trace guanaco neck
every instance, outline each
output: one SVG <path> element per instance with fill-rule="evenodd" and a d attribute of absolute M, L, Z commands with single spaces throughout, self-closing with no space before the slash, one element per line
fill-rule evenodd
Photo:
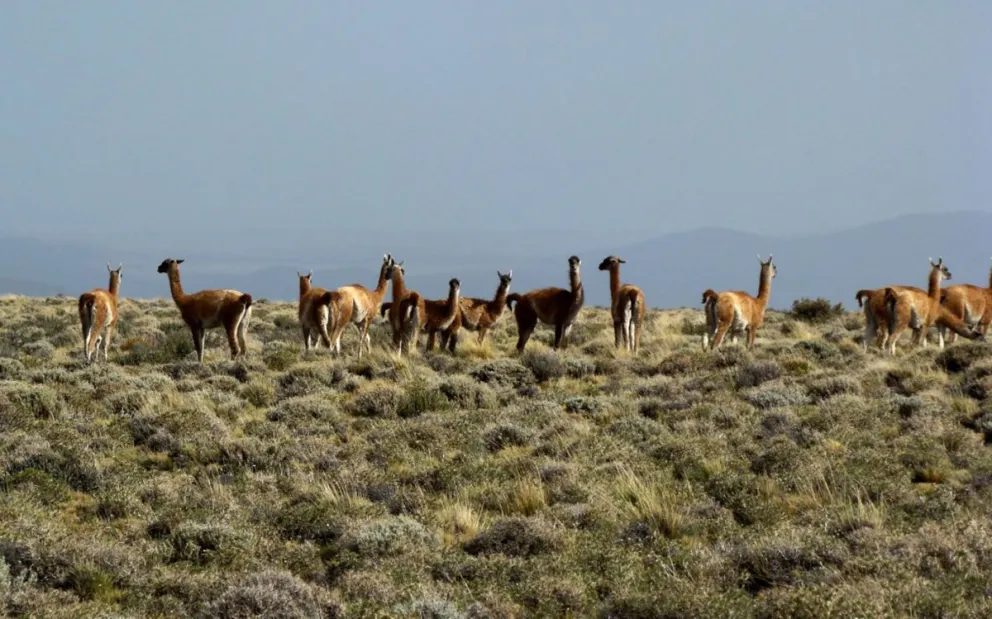
<path fill-rule="evenodd" d="M 582 294 L 582 285 L 580 271 L 577 269 L 570 271 L 570 282 L 571 290 L 574 296 Z"/>
<path fill-rule="evenodd" d="M 458 305 L 459 289 L 456 287 L 450 287 L 447 303 L 447 318 L 451 318 L 459 309 Z"/>
<path fill-rule="evenodd" d="M 939 303 L 942 276 L 943 274 L 939 268 L 932 268 L 929 278 L 928 285 L 928 295 L 931 300 L 936 299 Z"/>
<path fill-rule="evenodd" d="M 392 274 L 392 279 L 393 285 L 392 290 L 394 303 L 394 307 L 396 307 L 395 302 L 401 301 L 406 294 L 404 278 L 401 272 L 397 268 Z M 378 287 L 377 289 L 377 295 L 378 293 Z"/>
<path fill-rule="evenodd" d="M 757 300 L 762 310 L 766 307 L 770 299 L 771 279 L 771 269 L 769 265 L 762 265 L 759 278 L 759 288 Z"/>
<path fill-rule="evenodd" d="M 610 289 L 611 301 L 615 303 L 618 297 L 621 285 L 620 268 L 618 264 L 612 264 L 609 269 L 610 279 Z"/>
<path fill-rule="evenodd" d="M 310 279 L 306 277 L 299 277 L 299 294 L 301 299 L 305 294 L 311 290 L 312 285 Z"/>
<path fill-rule="evenodd" d="M 386 276 L 387 265 L 383 264 L 380 270 L 380 272 L 376 287 L 373 292 L 376 299 L 380 303 L 385 298 L 387 286 L 389 281 Z M 395 282 L 394 284 L 394 292 L 395 290 Z"/>
<path fill-rule="evenodd" d="M 185 299 L 185 295 L 183 291 L 180 279 L 179 271 L 177 266 L 174 266 L 169 269 L 168 275 L 171 295 L 177 306 L 181 306 Z"/>
<path fill-rule="evenodd" d="M 119 297 L 120 279 L 119 273 L 111 273 L 108 287 L 108 291 L 113 299 L 116 301 Z"/>
<path fill-rule="evenodd" d="M 496 291 L 493 299 L 489 305 L 490 312 L 497 313 L 502 312 L 503 308 L 505 307 L 509 284 L 501 282 Z"/>

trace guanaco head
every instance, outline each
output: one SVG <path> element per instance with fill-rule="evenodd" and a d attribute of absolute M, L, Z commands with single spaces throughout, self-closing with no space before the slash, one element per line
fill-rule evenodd
<path fill-rule="evenodd" d="M 568 260 L 570 272 L 573 273 L 578 272 L 581 262 L 580 257 L 573 255 Z"/>
<path fill-rule="evenodd" d="M 512 269 L 505 274 L 497 270 L 497 274 L 500 280 L 500 287 L 508 289 L 512 280 Z"/>
<path fill-rule="evenodd" d="M 397 273 L 401 276 L 405 276 L 404 261 L 396 263 L 392 258 L 387 255 L 389 259 L 388 264 L 384 262 L 384 275 L 387 280 L 392 280 Z"/>
<path fill-rule="evenodd" d="M 115 270 L 110 263 L 107 263 L 107 268 L 108 272 L 111 276 L 111 279 L 119 283 L 122 278 L 122 262 Z"/>
<path fill-rule="evenodd" d="M 761 266 L 761 274 L 762 278 L 766 277 L 775 278 L 777 274 L 777 269 L 773 262 L 773 255 L 770 253 L 768 260 L 764 262 L 758 254 L 757 258 Z"/>
<path fill-rule="evenodd" d="M 307 293 L 311 289 L 312 277 L 312 269 L 305 275 L 297 271 L 297 275 L 299 280 L 299 289 L 301 295 Z"/>
<path fill-rule="evenodd" d="M 169 273 L 172 269 L 177 268 L 178 265 L 184 262 L 184 259 L 177 259 L 167 258 L 158 266 L 157 271 L 159 273 Z"/>
<path fill-rule="evenodd" d="M 449 282 L 449 290 L 452 292 L 460 292 L 460 281 L 456 278 L 452 278 Z"/>
<path fill-rule="evenodd" d="M 612 255 L 603 259 L 598 268 L 599 270 L 603 271 L 607 271 L 611 269 L 620 264 L 624 264 L 626 261 L 614 255 Z"/>
<path fill-rule="evenodd" d="M 934 263 L 932 257 L 928 259 L 933 270 L 939 271 L 942 278 L 947 280 L 951 280 L 951 274 L 947 267 L 943 262 L 942 257 L 938 257 L 938 261 Z"/>

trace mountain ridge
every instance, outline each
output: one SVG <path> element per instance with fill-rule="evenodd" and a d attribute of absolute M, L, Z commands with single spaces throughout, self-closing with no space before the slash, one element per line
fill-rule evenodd
<path fill-rule="evenodd" d="M 983 244 L 985 230 L 992 228 L 992 213 L 973 211 L 934 214 L 916 213 L 839 229 L 798 236 L 765 235 L 713 226 L 669 233 L 650 239 L 616 245 L 611 251 L 570 246 L 568 239 L 557 239 L 545 249 L 536 243 L 514 246 L 502 233 L 492 238 L 479 231 L 472 251 L 450 251 L 435 243 L 418 250 L 410 243 L 404 244 L 405 254 L 395 256 L 406 263 L 408 285 L 430 298 L 444 298 L 449 277 L 460 277 L 465 296 L 491 297 L 498 283 L 496 271 L 514 270 L 512 290 L 520 292 L 544 286 L 567 286 L 567 256 L 573 253 L 583 258 L 583 279 L 589 305 L 608 305 L 608 277 L 595 268 L 607 252 L 624 257 L 623 280 L 641 286 L 651 307 L 697 307 L 703 289 L 757 291 L 758 257 L 773 254 L 780 274 L 773 283 L 771 307 L 786 308 L 799 297 L 823 297 L 853 308 L 855 290 L 897 283 L 925 285 L 928 258 L 944 257 L 953 275 L 947 284 L 964 283 L 987 284 L 991 250 Z M 109 254 L 124 264 L 123 295 L 135 298 L 167 298 L 168 284 L 154 269 L 169 252 L 153 248 L 120 251 L 76 241 L 64 243 L 14 236 L 0 240 L 0 293 L 32 296 L 75 295 L 107 284 L 104 269 Z M 191 291 L 211 287 L 238 288 L 263 299 L 294 300 L 297 292 L 296 271 L 314 269 L 314 284 L 330 288 L 355 282 L 374 287 L 382 254 L 390 249 L 368 250 L 368 256 L 338 254 L 333 248 L 300 251 L 301 259 L 288 260 L 291 246 L 287 243 L 268 264 L 256 255 L 254 263 L 213 249 L 188 254 L 182 271 L 184 288 Z"/>

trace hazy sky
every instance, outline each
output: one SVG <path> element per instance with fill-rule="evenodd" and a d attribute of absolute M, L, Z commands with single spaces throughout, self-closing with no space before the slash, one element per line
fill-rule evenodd
<path fill-rule="evenodd" d="M 213 234 L 245 228 L 336 231 L 361 228 L 536 228 L 634 232 L 644 237 L 706 225 L 785 233 L 837 228 L 908 212 L 990 209 L 992 189 L 992 1 L 702 2 L 543 0 L 374 2 L 203 0 L 159 2 L 10 0 L 0 5 L 0 199 L 3 233 L 55 236 L 98 233 Z"/>

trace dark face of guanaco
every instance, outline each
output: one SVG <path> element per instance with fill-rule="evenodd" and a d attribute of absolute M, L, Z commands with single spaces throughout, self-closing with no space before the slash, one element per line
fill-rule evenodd
<path fill-rule="evenodd" d="M 508 289 L 512 280 L 512 268 L 508 273 L 504 274 L 497 270 L 497 274 L 500 280 L 500 286 Z"/>
<path fill-rule="evenodd" d="M 157 272 L 161 274 L 165 273 L 169 273 L 171 268 L 175 265 L 183 263 L 185 259 L 174 260 L 176 259 L 167 258 L 157 267 Z"/>
<path fill-rule="evenodd" d="M 624 264 L 626 261 L 616 256 L 608 256 L 601 262 L 598 268 L 601 271 L 607 271 L 611 269 L 614 265 L 619 264 Z"/>

